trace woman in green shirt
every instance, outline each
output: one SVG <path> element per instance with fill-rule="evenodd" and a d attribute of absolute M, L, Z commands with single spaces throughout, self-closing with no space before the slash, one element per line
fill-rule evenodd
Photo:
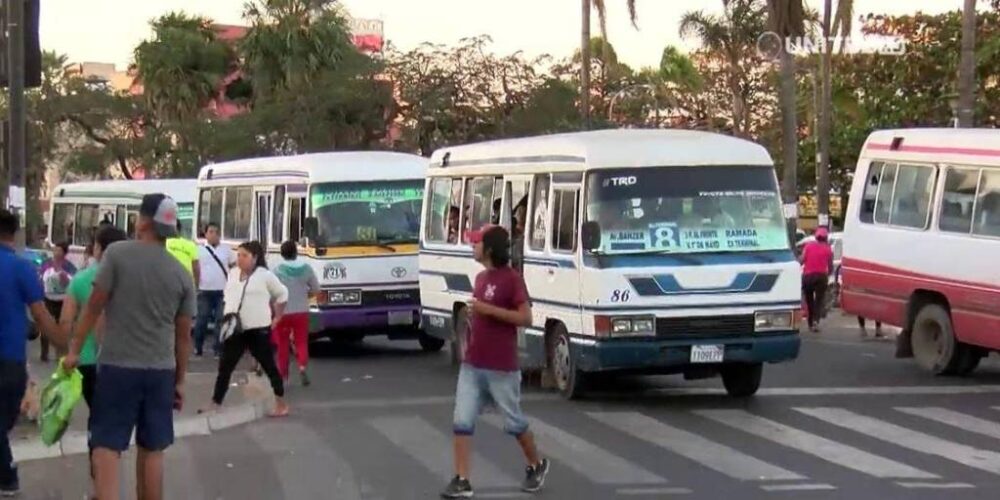
<path fill-rule="evenodd" d="M 67 288 L 67 292 L 59 320 L 64 335 L 70 338 L 73 324 L 76 320 L 89 300 L 93 287 L 93 282 L 99 269 L 101 257 L 109 245 L 118 241 L 122 241 L 128 239 L 123 231 L 113 226 L 100 228 L 96 235 L 94 245 L 94 252 L 95 264 L 88 267 L 76 274 L 71 281 Z M 93 331 L 88 334 L 80 351 L 79 364 L 78 368 L 83 376 L 83 395 L 88 407 L 91 407 L 96 378 L 96 369 L 98 349 L 98 343 Z"/>

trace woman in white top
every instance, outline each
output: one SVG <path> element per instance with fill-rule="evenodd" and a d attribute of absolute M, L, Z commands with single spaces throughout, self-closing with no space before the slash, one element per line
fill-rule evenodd
<path fill-rule="evenodd" d="M 280 320 L 288 299 L 288 290 L 273 273 L 267 269 L 264 250 L 258 241 L 250 241 L 239 246 L 237 252 L 237 267 L 229 274 L 224 293 L 224 314 L 239 313 L 242 331 L 233 335 L 224 342 L 213 397 L 213 409 L 220 408 L 230 383 L 231 374 L 247 349 L 269 378 L 276 400 L 276 404 L 271 416 L 280 417 L 288 415 L 290 409 L 284 400 L 284 386 L 276 364 L 271 340 L 271 330 Z"/>

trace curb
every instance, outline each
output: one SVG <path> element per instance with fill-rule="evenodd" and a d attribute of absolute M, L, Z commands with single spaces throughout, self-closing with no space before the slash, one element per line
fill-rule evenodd
<path fill-rule="evenodd" d="M 217 432 L 265 418 L 270 410 L 270 401 L 260 400 L 226 408 L 214 413 L 174 419 L 174 429 L 175 439 L 194 436 L 207 436 Z M 68 431 L 57 444 L 46 446 L 38 436 L 10 442 L 14 458 L 17 463 L 71 456 L 88 453 L 87 433 L 78 431 Z M 131 445 L 135 443 L 133 434 Z"/>

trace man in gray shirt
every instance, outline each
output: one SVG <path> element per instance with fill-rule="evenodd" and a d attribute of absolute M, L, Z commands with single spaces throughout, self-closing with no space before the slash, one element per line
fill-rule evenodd
<path fill-rule="evenodd" d="M 139 451 L 137 455 L 138 497 L 145 500 L 161 500 L 163 496 L 163 451 L 173 443 L 173 409 L 180 409 L 183 402 L 183 385 L 189 352 L 192 318 L 195 314 L 196 294 L 191 274 L 165 249 L 166 239 L 176 236 L 176 203 L 162 193 L 143 196 L 137 228 L 138 241 L 120 242 L 109 247 L 101 263 L 90 300 L 75 328 L 69 354 L 63 362 L 67 369 L 75 368 L 83 339 L 103 312 L 105 327 L 98 363 L 98 372 L 90 432 L 97 496 L 103 500 L 118 500 L 118 464 L 121 452 L 127 450 L 134 429 Z"/>

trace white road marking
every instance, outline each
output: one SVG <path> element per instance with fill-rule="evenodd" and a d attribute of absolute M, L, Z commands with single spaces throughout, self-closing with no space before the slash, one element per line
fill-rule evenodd
<path fill-rule="evenodd" d="M 331 448 L 322 437 L 302 423 L 287 420 L 268 422 L 246 428 L 246 432 L 257 445 L 271 456 L 283 493 L 282 498 L 329 498 L 334 491 L 338 499 L 358 500 L 362 498 L 359 484 L 350 465 Z M 310 478 L 306 482 L 303 478 Z"/>
<path fill-rule="evenodd" d="M 670 451 L 730 477 L 740 480 L 753 481 L 786 480 L 801 480 L 807 477 L 760 460 L 729 447 L 715 442 L 698 435 L 669 425 L 637 412 L 588 412 L 587 415 L 618 431 L 631 435 L 642 441 L 650 443 Z"/>
<path fill-rule="evenodd" d="M 881 386 L 859 387 L 772 387 L 759 389 L 756 398 L 771 397 L 810 397 L 888 395 L 932 395 L 987 394 L 1000 393 L 1000 385 L 964 385 L 960 386 Z M 453 394 L 445 395 L 404 398 L 371 398 L 300 402 L 296 409 L 313 410 L 369 409 L 424 406 L 454 405 L 455 399 Z M 646 390 L 626 393 L 629 398 L 660 396 L 678 397 L 721 396 L 727 395 L 725 390 L 711 387 L 678 387 Z M 555 394 L 539 393 L 530 393 L 522 395 L 522 403 L 561 401 L 561 397 Z M 623 393 L 606 393 L 596 392 L 591 395 L 596 397 L 621 398 Z"/>
<path fill-rule="evenodd" d="M 455 475 L 452 466 L 452 437 L 440 432 L 422 418 L 414 416 L 405 417 L 382 417 L 373 419 L 370 423 L 377 431 L 436 476 L 446 481 Z M 520 483 L 477 452 L 472 459 L 473 469 L 471 481 L 476 487 L 509 487 Z"/>
<path fill-rule="evenodd" d="M 914 482 L 896 482 L 896 484 L 902 487 L 912 489 L 964 489 L 975 488 L 973 484 L 955 482 L 949 483 Z"/>
<path fill-rule="evenodd" d="M 974 433 L 998 439 L 1000 439 L 1000 425 L 996 422 L 965 414 L 941 407 L 897 407 L 896 410 L 907 414 L 916 416 L 968 431 Z"/>
<path fill-rule="evenodd" d="M 540 453 L 544 456 L 555 458 L 559 463 L 572 469 L 589 480 L 601 485 L 653 485 L 666 484 L 667 480 L 644 468 L 597 446 L 577 436 L 537 419 L 529 419 L 531 428 L 538 441 Z M 490 414 L 483 419 L 491 425 L 502 429 L 503 425 L 502 417 L 496 414 Z"/>
<path fill-rule="evenodd" d="M 810 483 L 806 484 L 784 484 L 762 485 L 759 487 L 766 491 L 772 492 L 791 491 L 814 491 L 833 490 L 837 489 L 835 486 L 823 483 Z"/>
<path fill-rule="evenodd" d="M 920 479 L 935 479 L 939 476 L 915 468 L 859 449 L 767 419 L 754 415 L 742 410 L 701 410 L 693 412 L 728 426 L 816 457 L 829 462 L 872 476 L 880 478 Z"/>
<path fill-rule="evenodd" d="M 630 496 L 644 496 L 667 495 L 682 495 L 691 494 L 692 490 L 680 487 L 655 487 L 653 488 L 621 488 L 616 490 L 617 495 Z"/>
<path fill-rule="evenodd" d="M 795 408 L 795 410 L 834 425 L 876 438 L 898 446 L 931 455 L 935 455 L 973 468 L 1000 475 L 1000 453 L 976 448 L 956 443 L 943 439 L 839 408 L 816 407 L 818 408 Z"/>

